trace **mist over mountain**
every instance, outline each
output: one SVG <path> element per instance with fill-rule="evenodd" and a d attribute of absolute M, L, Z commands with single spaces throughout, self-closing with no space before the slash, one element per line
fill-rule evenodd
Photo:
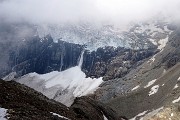
<path fill-rule="evenodd" d="M 112 24 L 123 25 L 127 24 L 130 22 L 136 22 L 146 20 L 151 18 L 158 14 L 170 17 L 172 19 L 179 19 L 178 13 L 180 9 L 180 2 L 177 0 L 126 0 L 128 1 L 122 0 L 85 0 L 87 1 L 81 0 L 65 0 L 67 1 L 61 0 L 51 0 L 53 1 L 45 0 L 25 0 L 27 1 L 19 0 L 7 0 L 5 1 L 1 1 L 0 6 L 0 15 L 5 21 L 16 22 L 20 22 L 25 21 L 30 23 L 39 24 L 52 24 L 71 23 L 75 23 L 83 21 L 88 22 L 92 22 L 96 24 L 108 23 Z"/>

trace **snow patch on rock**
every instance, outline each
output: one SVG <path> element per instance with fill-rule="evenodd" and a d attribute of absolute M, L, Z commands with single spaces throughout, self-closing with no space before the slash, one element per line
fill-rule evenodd
<path fill-rule="evenodd" d="M 180 77 L 176 80 L 179 81 L 180 81 Z"/>
<path fill-rule="evenodd" d="M 145 111 L 141 113 L 140 113 L 133 118 L 129 119 L 132 120 L 136 120 L 136 118 L 144 115 L 149 111 Z"/>
<path fill-rule="evenodd" d="M 172 103 L 176 103 L 180 101 L 180 95 L 178 98 L 173 101 L 172 102 Z"/>
<path fill-rule="evenodd" d="M 104 114 L 103 116 L 104 120 L 108 120 L 106 116 Z"/>
<path fill-rule="evenodd" d="M 140 119 L 144 120 L 148 120 L 152 118 L 150 117 L 152 117 L 158 113 L 158 112 L 164 108 L 165 107 L 161 107 L 161 108 L 156 109 L 150 112 Z"/>
<path fill-rule="evenodd" d="M 141 85 L 138 85 L 131 90 L 132 91 L 137 90 L 140 86 Z"/>
<path fill-rule="evenodd" d="M 149 39 L 151 43 L 152 42 L 154 45 L 158 45 L 155 39 Z"/>
<path fill-rule="evenodd" d="M 173 89 L 175 89 L 179 87 L 178 84 L 176 84 Z"/>
<path fill-rule="evenodd" d="M 16 72 L 11 72 L 11 73 L 7 75 L 3 78 L 2 79 L 6 81 L 10 81 L 14 79 L 16 75 Z"/>
<path fill-rule="evenodd" d="M 151 66 L 154 61 L 155 61 L 156 53 L 154 56 L 147 61 L 148 64 L 149 62 Z"/>
<path fill-rule="evenodd" d="M 166 45 L 168 41 L 168 37 L 164 38 L 166 39 L 162 39 L 158 41 L 159 46 L 158 47 L 159 50 L 163 50 L 163 49 Z"/>
<path fill-rule="evenodd" d="M 160 85 L 156 85 L 152 87 L 151 90 L 148 95 L 150 96 L 158 92 L 159 86 Z"/>
<path fill-rule="evenodd" d="M 57 117 L 65 119 L 70 120 L 69 118 L 62 116 L 56 113 L 51 112 L 49 112 L 55 116 L 59 116 Z"/>
<path fill-rule="evenodd" d="M 0 120 L 7 120 L 6 116 L 7 114 L 7 109 L 3 108 L 0 108 Z"/>
<path fill-rule="evenodd" d="M 149 82 L 148 83 L 146 86 L 143 87 L 146 88 L 152 85 L 156 82 L 157 79 L 155 79 Z"/>

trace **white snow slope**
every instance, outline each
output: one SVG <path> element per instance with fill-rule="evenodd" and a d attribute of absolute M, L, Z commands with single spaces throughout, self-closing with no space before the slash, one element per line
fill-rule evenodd
<path fill-rule="evenodd" d="M 93 78 L 95 79 L 90 78 L 86 78 L 86 77 L 85 73 L 81 71 L 81 67 L 80 69 L 83 60 L 82 60 L 83 55 L 82 54 L 78 65 L 79 66 L 76 66 L 61 72 L 55 71 L 46 74 L 42 74 L 32 73 L 28 74 L 18 79 L 17 78 L 17 82 L 24 84 L 42 93 L 48 97 L 52 99 L 54 99 L 68 106 L 69 106 L 72 104 L 75 97 L 85 96 L 85 95 L 93 93 L 103 81 L 102 78 Z"/>

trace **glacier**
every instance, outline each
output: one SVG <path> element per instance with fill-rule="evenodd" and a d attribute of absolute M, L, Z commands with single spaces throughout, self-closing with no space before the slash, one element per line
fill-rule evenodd
<path fill-rule="evenodd" d="M 101 47 L 102 48 L 107 46 L 120 47 L 139 49 L 149 48 L 152 44 L 156 46 L 165 42 L 163 41 L 167 39 L 162 39 L 160 42 L 158 37 L 162 35 L 168 37 L 167 35 L 171 33 L 172 31 L 168 29 L 168 21 L 160 21 L 162 22 L 162 26 L 158 26 L 159 21 L 155 21 L 151 20 L 153 21 L 149 21 L 143 22 L 130 24 L 128 25 L 124 28 L 112 25 L 107 24 L 103 25 L 96 25 L 92 23 L 88 23 L 84 22 L 74 25 L 69 23 L 65 24 L 52 25 L 48 24 L 38 25 L 37 28 L 37 34 L 42 38 L 46 36 L 47 35 L 51 35 L 54 41 L 54 42 L 58 42 L 58 40 L 65 41 L 71 43 L 79 44 L 81 45 L 85 45 L 87 50 L 92 51 L 94 51 Z"/>

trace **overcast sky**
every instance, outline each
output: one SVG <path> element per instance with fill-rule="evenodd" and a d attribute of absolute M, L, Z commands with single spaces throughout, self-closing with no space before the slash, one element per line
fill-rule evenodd
<path fill-rule="evenodd" d="M 46 23 L 57 24 L 65 22 L 76 22 L 80 21 L 97 22 L 103 22 L 122 23 L 126 23 L 130 21 L 150 19 L 149 18 L 160 13 L 166 15 L 171 16 L 171 18 L 178 19 L 180 11 L 180 0 L 0 0 L 0 16 L 4 18 L 9 21 L 23 21 L 23 20 L 34 23 Z"/>

